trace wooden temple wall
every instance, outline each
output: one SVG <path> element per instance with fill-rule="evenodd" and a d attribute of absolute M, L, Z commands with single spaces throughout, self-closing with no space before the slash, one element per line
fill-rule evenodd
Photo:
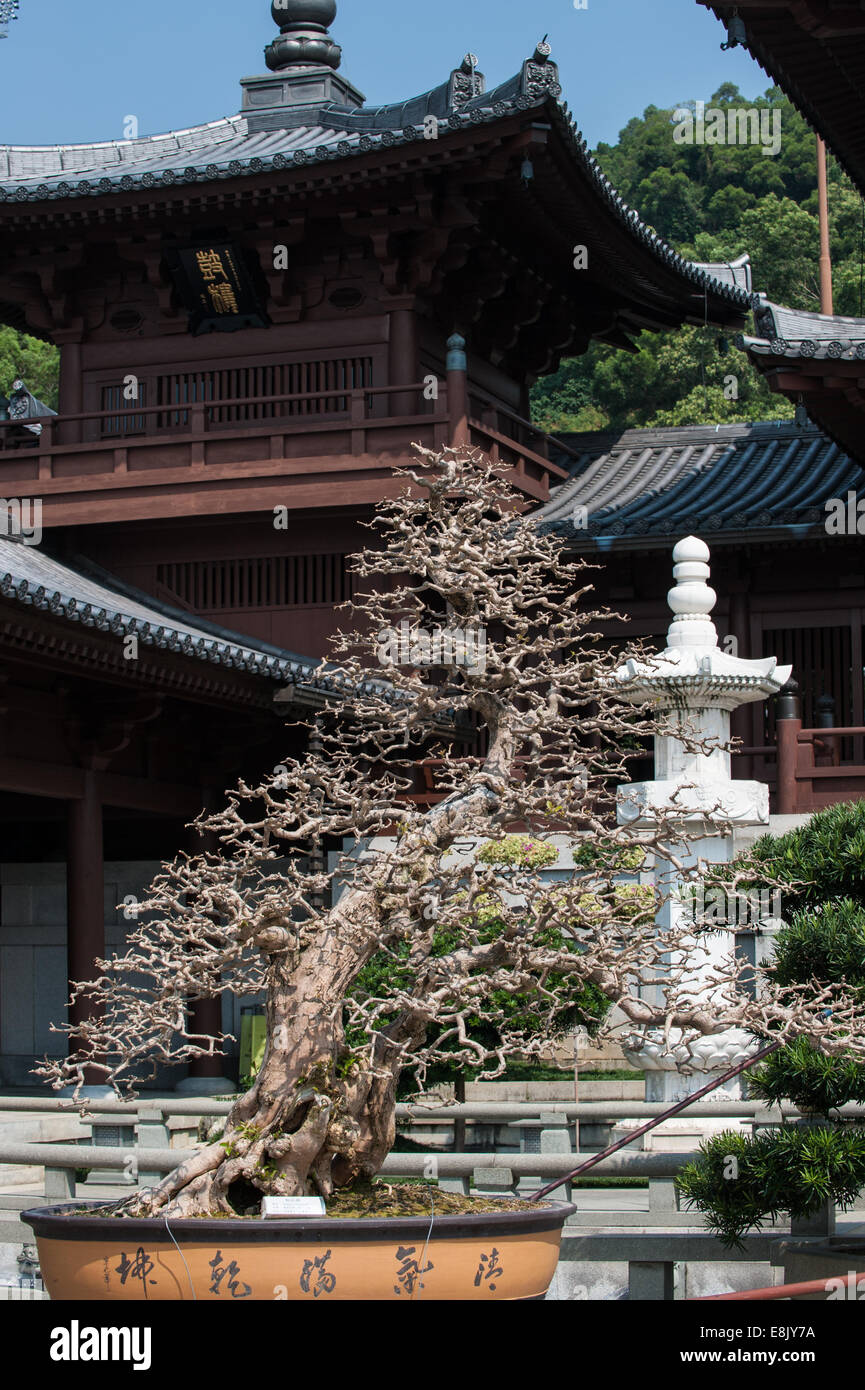
<path fill-rule="evenodd" d="M 0 864 L 0 1086 L 34 1087 L 39 1081 L 29 1073 L 36 1062 L 44 1056 L 62 1054 L 61 1038 L 50 1031 L 50 1025 L 64 1022 L 68 991 L 67 970 L 66 865 L 56 863 Z M 147 887 L 159 866 L 158 861 L 117 861 L 104 864 L 104 923 L 106 951 L 121 952 L 135 921 L 125 916 L 124 901 L 143 899 Z M 240 1039 L 241 1009 L 255 1001 L 227 994 L 222 1001 L 222 1029 Z M 161 1076 L 161 1086 L 172 1089 L 185 1072 L 175 1067 Z M 238 1049 L 229 1045 L 229 1055 Z"/>

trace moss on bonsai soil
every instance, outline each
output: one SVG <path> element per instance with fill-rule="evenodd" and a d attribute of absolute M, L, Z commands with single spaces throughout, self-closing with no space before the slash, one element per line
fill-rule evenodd
<path fill-rule="evenodd" d="M 379 1180 L 370 1184 L 339 1190 L 325 1202 L 327 1216 L 335 1218 L 371 1219 L 375 1218 L 425 1216 L 475 1215 L 493 1212 L 531 1211 L 547 1207 L 549 1203 L 502 1196 L 469 1196 L 441 1189 L 437 1185 L 414 1182 L 390 1183 Z M 122 1202 L 96 1207 L 84 1206 L 67 1214 L 74 1216 L 101 1217 L 107 1219 L 125 1219 L 130 1215 L 126 1209 L 132 1199 L 124 1198 Z M 222 1220 L 239 1219 L 260 1220 L 260 1204 L 253 1209 L 250 1205 L 230 1216 L 223 1212 L 190 1217 L 186 1219 Z"/>

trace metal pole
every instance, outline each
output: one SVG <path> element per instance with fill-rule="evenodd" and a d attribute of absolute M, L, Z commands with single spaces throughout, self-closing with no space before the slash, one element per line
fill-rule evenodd
<path fill-rule="evenodd" d="M 820 235 L 820 284 L 821 314 L 830 316 L 833 314 L 833 295 L 828 212 L 828 196 L 826 150 L 825 143 L 818 134 L 816 138 L 817 148 L 818 195 Z"/>
<path fill-rule="evenodd" d="M 583 1174 L 611 1155 L 667 1120 L 682 1112 L 698 1100 L 748 1069 L 752 1066 L 780 1049 L 785 1043 L 778 1042 L 762 1050 L 679 1102 L 661 1115 L 654 1118 L 622 1139 L 586 1161 L 578 1167 L 532 1195 L 528 1200 L 537 1201 L 564 1184 Z"/>

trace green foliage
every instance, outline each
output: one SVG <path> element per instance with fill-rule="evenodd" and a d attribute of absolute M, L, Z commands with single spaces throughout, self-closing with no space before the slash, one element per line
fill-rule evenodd
<path fill-rule="evenodd" d="M 787 923 L 778 934 L 772 970 L 777 984 L 842 984 L 865 999 L 865 801 L 839 804 L 814 815 L 808 823 L 780 837 L 764 836 L 728 872 L 741 871 L 743 861 L 756 863 L 756 876 L 744 886 L 761 887 L 761 874 L 796 885 L 782 891 L 782 908 Z M 739 1243 L 742 1233 L 785 1211 L 796 1217 L 811 1215 L 827 1197 L 843 1208 L 849 1206 L 865 1183 L 865 1127 L 847 1122 L 830 1126 L 788 1126 L 747 1139 L 740 1134 L 721 1134 L 702 1147 L 700 1156 L 681 1171 L 678 1181 L 683 1194 L 702 1212 L 727 1245 Z M 751 1094 L 774 1103 L 789 1100 L 805 1111 L 827 1114 L 848 1102 L 865 1102 L 865 1066 L 848 1057 L 828 1057 L 802 1036 L 748 1073 Z M 738 1160 L 737 1178 L 730 1178 L 730 1157 Z"/>
<path fill-rule="evenodd" d="M 771 158 L 757 145 L 676 144 L 673 111 L 652 106 L 626 124 L 616 145 L 600 144 L 595 155 L 616 189 L 650 226 L 689 260 L 722 261 L 750 253 L 756 289 L 791 307 L 819 310 L 819 237 L 814 136 L 807 124 L 777 87 L 754 102 L 745 99 L 733 83 L 724 83 L 709 101 L 709 107 L 769 107 L 781 111 L 781 151 Z M 533 417 L 545 431 L 562 432 L 792 418 L 792 403 L 773 393 L 736 348 L 719 351 L 717 330 L 692 326 L 664 334 L 642 333 L 632 354 L 595 343 L 583 357 L 563 362 L 556 373 L 537 383 L 532 392 Z M 829 160 L 829 215 L 836 313 L 862 314 L 863 201 L 831 156 Z M 728 378 L 736 377 L 736 394 Z"/>
<path fill-rule="evenodd" d="M 35 396 L 53 409 L 57 408 L 59 385 L 59 352 L 54 346 L 19 332 L 12 328 L 0 326 L 0 392 L 8 397 L 13 380 L 20 377 Z"/>
<path fill-rule="evenodd" d="M 541 1032 L 551 1040 L 584 1025 L 590 1034 L 596 1033 L 611 1004 L 596 986 L 553 971 L 545 978 L 548 988 L 561 991 L 559 1006 L 544 1011 L 542 999 L 533 993 L 492 990 L 485 994 L 484 1007 L 493 1017 L 468 1016 L 467 1025 L 469 1036 L 490 1049 L 499 1044 L 497 1017 L 510 1033 L 522 1033 L 531 1038 Z M 393 992 L 412 989 L 413 974 L 408 965 L 412 943 L 403 940 L 396 951 L 378 951 L 358 977 L 354 987 L 359 997 L 388 998 Z M 534 872 L 557 861 L 558 851 L 550 843 L 516 835 L 484 844 L 476 855 L 481 864 L 525 869 Z M 479 942 L 492 942 L 510 929 L 507 914 L 501 902 L 494 895 L 474 901 L 470 915 L 475 929 L 480 925 Z M 434 959 L 458 949 L 462 938 L 458 926 L 435 926 L 431 954 Z M 578 950 L 571 939 L 555 928 L 537 931 L 535 939 L 557 950 Z M 632 897 L 639 885 L 625 884 L 620 889 L 625 911 L 636 913 L 645 909 L 642 899 Z M 349 1046 L 360 1046 L 365 1039 L 348 1025 L 345 1036 Z M 449 1069 L 436 1067 L 428 1071 L 428 1080 L 446 1079 L 453 1074 Z M 461 1052 L 459 1041 L 449 1040 L 443 1044 L 443 1051 Z M 462 1066 L 459 1070 L 468 1079 L 475 1072 Z M 382 1027 L 392 1020 L 390 1016 L 379 1020 Z M 437 1026 L 429 1035 L 437 1037 L 441 1031 Z"/>
<path fill-rule="evenodd" d="M 808 823 L 780 837 L 763 836 L 753 846 L 748 858 L 756 862 L 760 870 L 786 881 L 802 881 L 802 886 L 784 892 L 785 917 L 797 909 L 848 898 L 865 907 L 865 800 L 836 804 L 814 816 Z"/>
<path fill-rule="evenodd" d="M 645 850 L 637 845 L 624 848 L 617 845 L 602 846 L 597 844 L 583 844 L 574 855 L 574 863 L 584 869 L 601 869 L 607 872 L 636 872 L 642 865 L 645 859 Z"/>
<path fill-rule="evenodd" d="M 865 995 L 865 910 L 849 898 L 836 903 L 829 903 L 797 912 L 789 925 L 779 933 L 773 971 L 776 981 L 781 984 L 805 983 L 811 980 L 823 983 L 841 983 Z"/>
<path fill-rule="evenodd" d="M 476 855 L 479 863 L 493 865 L 524 868 L 528 870 L 536 870 L 557 863 L 558 851 L 554 846 L 545 841 L 532 840 L 523 836 L 507 836 L 503 840 L 491 841 L 483 845 Z"/>
<path fill-rule="evenodd" d="M 772 973 L 777 984 L 841 985 L 865 999 L 865 801 L 838 804 L 815 815 L 808 823 L 780 837 L 761 836 L 748 856 L 767 874 L 795 885 L 782 893 L 782 911 L 787 922 L 776 938 Z M 825 1113 L 841 1104 L 865 1098 L 865 1066 L 844 1058 L 830 1058 L 816 1052 L 804 1038 L 774 1056 L 752 1075 L 754 1092 L 777 1101 L 786 1097 L 804 1108 Z"/>
<path fill-rule="evenodd" d="M 248 1122 L 242 1122 L 235 1127 L 238 1134 L 243 1138 L 254 1143 L 258 1138 L 260 1134 L 260 1130 L 254 1123 Z"/>
<path fill-rule="evenodd" d="M 848 1103 L 865 1103 L 865 1067 L 849 1059 L 836 1059 L 816 1050 L 805 1037 L 800 1037 L 782 1051 L 775 1054 L 749 1073 L 749 1094 L 777 1105 L 788 1099 L 801 1109 L 827 1115 L 829 1111 Z"/>
<path fill-rule="evenodd" d="M 861 1127 L 785 1126 L 779 1130 L 747 1136 L 738 1131 L 728 1131 L 712 1137 L 701 1146 L 700 1156 L 683 1167 L 677 1178 L 677 1186 L 689 1205 L 704 1213 L 710 1227 L 728 1247 L 741 1245 L 741 1236 L 750 1229 L 758 1229 L 787 1211 L 795 1219 L 814 1215 L 825 1200 L 833 1200 L 843 1211 L 852 1206 L 865 1183 L 865 1130 Z"/>
<path fill-rule="evenodd" d="M 542 1013 L 542 1002 L 535 993 L 513 993 L 500 989 L 485 993 L 484 1008 L 499 1016 L 509 1031 L 535 1036 L 541 1031 L 551 1039 L 584 1025 L 591 1035 L 597 1031 L 610 1006 L 605 996 L 592 984 L 586 984 L 573 977 L 552 973 L 546 978 L 550 988 L 562 988 L 564 1002 L 549 1016 Z M 354 987 L 359 995 L 385 999 L 396 990 L 410 990 L 414 974 L 408 967 L 410 942 L 402 942 L 397 952 L 378 951 L 358 977 Z M 489 1048 L 498 1044 L 498 1030 L 493 1022 L 470 1014 L 467 1019 L 468 1034 Z M 450 953 L 460 945 L 456 933 L 448 930 L 435 932 L 431 956 L 439 957 Z M 491 913 L 484 916 L 481 940 L 492 941 L 509 927 L 505 919 Z M 566 948 L 569 944 L 561 933 L 550 930 L 548 934 L 549 944 L 556 949 Z M 348 1026 L 345 1037 L 349 1046 L 361 1046 L 365 1038 Z M 459 1043 L 453 1041 L 444 1050 L 460 1051 Z M 382 1027 L 391 1021 L 391 1015 L 379 1020 Z M 431 1039 L 441 1031 L 437 1028 L 429 1034 Z"/>
<path fill-rule="evenodd" d="M 685 423 L 730 423 L 792 417 L 794 407 L 783 397 L 773 394 L 742 353 L 729 342 L 721 353 L 718 330 L 689 326 L 662 334 L 642 333 L 633 354 L 594 343 L 584 356 L 564 362 L 556 376 L 542 380 L 532 390 L 533 420 L 547 432 L 670 426 Z M 569 390 L 579 389 L 591 397 L 576 417 L 560 406 L 556 378 Z"/>

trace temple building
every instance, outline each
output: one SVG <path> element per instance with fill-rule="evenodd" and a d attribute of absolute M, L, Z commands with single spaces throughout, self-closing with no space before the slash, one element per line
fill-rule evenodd
<path fill-rule="evenodd" d="M 671 549 L 680 537 L 697 534 L 711 546 L 713 583 L 719 596 L 715 617 L 724 650 L 749 660 L 773 653 L 781 664 L 793 665 L 804 728 L 859 729 L 824 746 L 808 747 L 815 775 L 801 777 L 794 804 L 783 803 L 783 810 L 805 812 L 865 792 L 865 709 L 863 705 L 863 640 L 865 636 L 865 580 L 862 535 L 829 527 L 832 500 L 846 512 L 848 495 L 861 483 L 861 467 L 820 430 L 786 420 L 756 424 L 708 425 L 563 436 L 576 456 L 562 458 L 571 475 L 538 511 L 539 522 L 563 535 L 573 553 L 602 566 L 591 578 L 600 600 L 630 620 L 607 625 L 611 636 L 647 638 L 662 645 L 668 616 L 664 602 Z M 734 776 L 768 783 L 773 811 L 781 810 L 777 706 L 770 700 L 743 706 L 733 716 L 733 732 L 742 750 L 733 759 Z"/>

